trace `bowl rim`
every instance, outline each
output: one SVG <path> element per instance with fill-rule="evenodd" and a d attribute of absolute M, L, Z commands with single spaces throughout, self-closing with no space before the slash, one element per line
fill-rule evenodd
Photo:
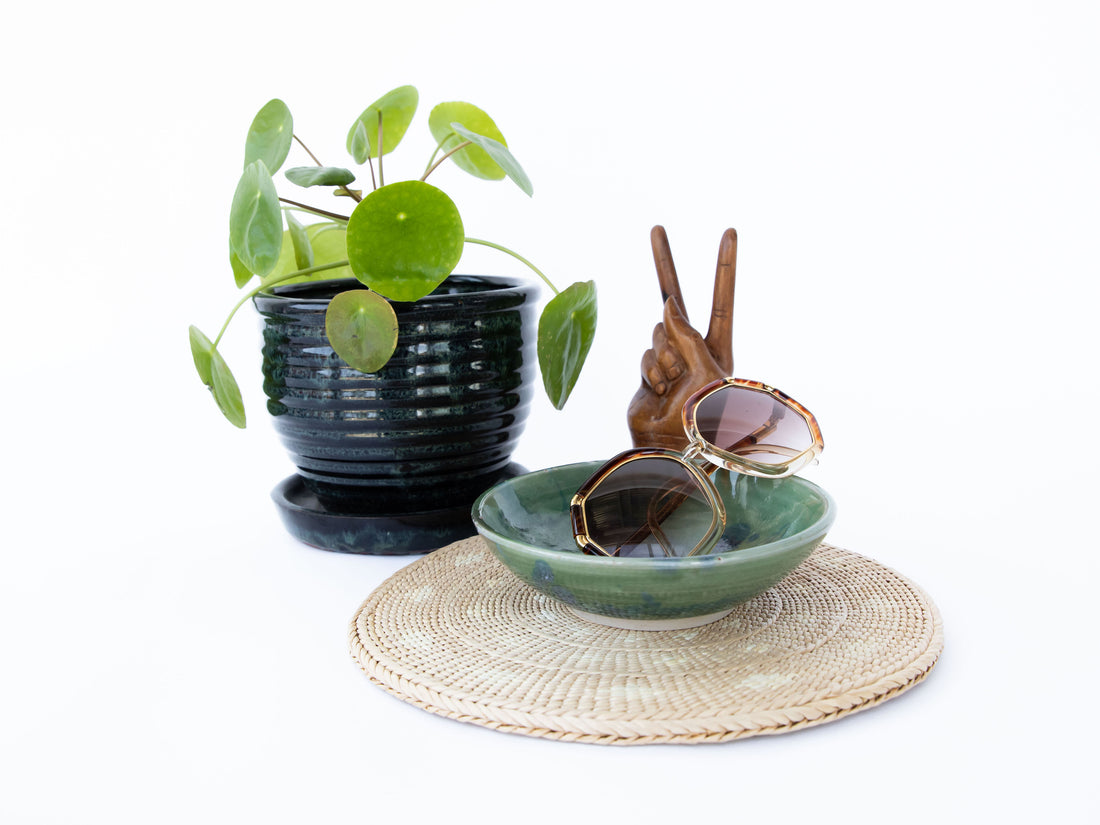
<path fill-rule="evenodd" d="M 552 466 L 502 481 L 482 493 L 471 507 L 471 517 L 479 534 L 514 549 L 542 558 L 568 562 L 576 558 L 582 563 L 610 568 L 623 567 L 682 568 L 697 566 L 709 566 L 725 562 L 743 563 L 756 559 L 764 559 L 787 552 L 794 546 L 802 545 L 817 532 L 823 538 L 836 519 L 836 503 L 832 496 L 817 484 L 799 476 L 792 476 L 781 480 L 785 483 L 799 483 L 817 495 L 825 504 L 825 512 L 811 524 L 790 536 L 758 546 L 698 556 L 663 558 L 593 556 L 583 553 L 578 547 L 575 554 L 566 550 L 546 548 L 520 542 L 501 534 L 488 525 L 480 515 L 485 500 L 499 488 L 529 477 L 565 470 L 583 465 L 598 468 L 602 462 L 597 460 Z"/>

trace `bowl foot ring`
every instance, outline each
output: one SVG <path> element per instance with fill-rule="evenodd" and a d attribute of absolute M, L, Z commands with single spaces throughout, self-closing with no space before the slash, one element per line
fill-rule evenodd
<path fill-rule="evenodd" d="M 586 611 L 570 606 L 569 610 L 577 617 L 585 621 L 602 626 L 629 630 L 648 631 L 659 631 L 688 629 L 705 625 L 719 620 L 730 614 L 734 608 L 703 615 L 681 618 L 659 619 L 648 619 L 644 620 L 621 618 L 597 614 Z"/>
<path fill-rule="evenodd" d="M 897 697 L 926 678 L 943 649 L 942 621 L 934 604 L 916 584 L 872 560 L 825 543 L 779 584 L 733 609 L 723 617 L 697 627 L 645 631 L 601 625 L 580 618 L 566 606 L 528 587 L 497 561 L 479 536 L 456 542 L 397 571 L 371 594 L 355 613 L 349 628 L 350 653 L 373 682 L 396 697 L 437 715 L 506 732 L 544 738 L 603 744 L 709 743 L 792 731 L 833 721 Z"/>

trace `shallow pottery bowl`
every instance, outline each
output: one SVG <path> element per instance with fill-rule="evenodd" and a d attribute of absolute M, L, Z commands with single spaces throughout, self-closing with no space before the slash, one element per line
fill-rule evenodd
<path fill-rule="evenodd" d="M 715 553 L 685 558 L 615 558 L 582 554 L 574 541 L 569 513 L 570 498 L 602 462 L 591 462 L 550 468 L 505 481 L 484 492 L 473 505 L 473 523 L 499 559 L 525 583 L 568 606 L 583 619 L 614 627 L 659 630 L 699 626 L 721 618 L 738 605 L 774 585 L 805 560 L 822 540 L 835 517 L 835 503 L 823 489 L 801 478 L 766 479 L 719 471 L 715 478 L 727 511 L 727 526 Z"/>

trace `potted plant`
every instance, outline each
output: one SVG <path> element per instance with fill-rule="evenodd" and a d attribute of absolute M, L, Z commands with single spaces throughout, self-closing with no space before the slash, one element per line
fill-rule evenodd
<path fill-rule="evenodd" d="M 483 110 L 464 102 L 441 103 L 432 109 L 428 124 L 437 145 L 419 180 L 385 182 L 383 158 L 398 147 L 420 102 L 415 87 L 402 86 L 374 101 L 351 124 L 345 144 L 354 162 L 369 169 L 369 190 L 350 169 L 322 164 L 294 132 L 292 114 L 281 100 L 272 100 L 254 117 L 246 141 L 244 169 L 233 198 L 230 216 L 230 264 L 237 286 L 245 291 L 213 340 L 192 325 L 189 339 L 196 369 L 227 420 L 243 429 L 246 419 L 239 386 L 217 347 L 237 310 L 251 300 L 264 319 L 264 387 L 277 429 L 299 471 L 272 492 L 289 527 L 299 538 L 320 546 L 355 552 L 414 552 L 472 533 L 468 506 L 481 491 L 512 470 L 509 459 L 531 403 L 535 352 L 545 391 L 556 408 L 562 408 L 574 386 L 594 336 L 596 317 L 595 284 L 581 281 L 559 291 L 529 260 L 499 244 L 466 236 L 460 213 L 448 195 L 426 180 L 446 161 L 487 181 L 508 178 L 530 196 L 533 187 L 493 120 Z M 518 279 L 452 275 L 467 242 L 493 247 L 524 262 L 553 292 L 532 334 L 534 288 Z M 313 163 L 284 170 L 287 181 L 304 189 L 327 188 L 353 208 L 347 214 L 278 195 L 272 175 L 283 166 L 295 140 Z M 296 214 L 324 219 L 305 226 Z"/>

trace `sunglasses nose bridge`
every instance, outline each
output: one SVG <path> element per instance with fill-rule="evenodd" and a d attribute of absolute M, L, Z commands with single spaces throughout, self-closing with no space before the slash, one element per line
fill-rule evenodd
<path fill-rule="evenodd" d="M 684 461 L 691 462 L 703 454 L 706 445 L 697 437 L 693 436 L 689 433 L 690 443 L 681 454 Z"/>

